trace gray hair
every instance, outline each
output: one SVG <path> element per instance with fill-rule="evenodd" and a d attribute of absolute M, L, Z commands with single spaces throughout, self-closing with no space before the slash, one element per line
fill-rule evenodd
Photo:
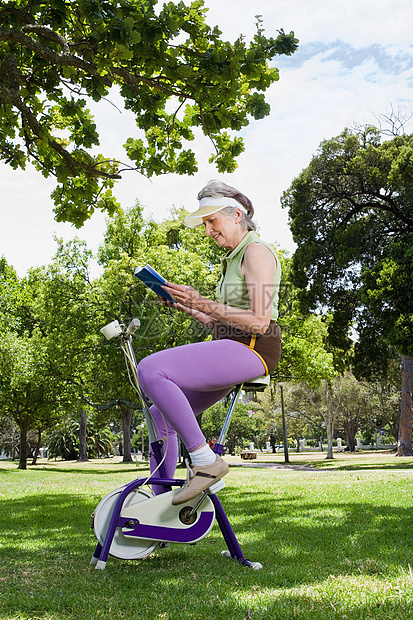
<path fill-rule="evenodd" d="M 210 180 L 207 184 L 198 194 L 197 198 L 200 200 L 203 198 L 214 198 L 229 197 L 234 199 L 242 205 L 247 210 L 247 214 L 242 211 L 242 217 L 239 224 L 245 229 L 249 231 L 257 229 L 256 223 L 253 220 L 254 212 L 254 208 L 250 199 L 233 187 L 223 182 L 216 180 Z M 226 207 L 219 212 L 231 218 L 234 214 L 237 208 L 233 207 Z"/>

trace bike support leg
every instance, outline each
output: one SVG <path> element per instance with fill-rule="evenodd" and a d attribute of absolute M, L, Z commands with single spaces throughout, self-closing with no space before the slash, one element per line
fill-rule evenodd
<path fill-rule="evenodd" d="M 105 568 L 111 545 L 113 540 L 123 504 L 125 500 L 133 488 L 140 485 L 134 481 L 133 482 L 125 486 L 116 503 L 110 520 L 104 543 L 101 549 L 98 560 L 95 567 L 97 569 L 103 569 Z M 96 554 L 100 545 L 98 545 L 95 551 Z"/>
<path fill-rule="evenodd" d="M 216 513 L 216 518 L 224 539 L 227 545 L 229 551 L 232 558 L 235 559 L 245 566 L 252 567 L 253 563 L 249 560 L 245 558 L 240 545 L 237 539 L 230 523 L 223 507 L 218 498 L 215 494 L 211 494 L 210 498 L 214 505 Z"/>
<path fill-rule="evenodd" d="M 163 460 L 163 440 L 158 440 L 151 443 L 151 446 L 155 460 L 158 466 L 158 471 L 157 475 L 161 478 L 168 479 L 168 473 L 166 470 L 165 464 Z M 168 485 L 158 485 L 163 487 L 163 492 L 171 491 L 172 487 Z M 151 484 L 156 485 L 156 477 L 151 478 Z"/>
<path fill-rule="evenodd" d="M 216 495 L 211 495 L 210 498 L 214 505 L 216 513 L 216 518 L 221 531 L 228 548 L 233 558 L 241 559 L 243 555 L 241 548 L 237 540 L 224 510 L 221 503 Z"/>
<path fill-rule="evenodd" d="M 95 549 L 95 551 L 90 562 L 91 565 L 96 565 L 99 560 L 102 548 L 102 544 L 98 543 Z"/>

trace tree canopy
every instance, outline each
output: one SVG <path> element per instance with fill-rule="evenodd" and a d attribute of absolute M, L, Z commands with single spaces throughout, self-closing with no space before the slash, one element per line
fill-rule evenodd
<path fill-rule="evenodd" d="M 344 350 L 352 345 L 350 330 L 355 330 L 359 337 L 356 346 L 360 359 L 379 361 L 381 374 L 393 358 L 392 347 L 402 356 L 404 368 L 413 368 L 413 308 L 412 304 L 413 226 L 413 135 L 397 135 L 385 140 L 378 128 L 369 127 L 359 130 L 345 130 L 340 136 L 324 141 L 306 169 L 295 179 L 283 197 L 283 206 L 288 207 L 293 236 L 298 246 L 293 258 L 292 279 L 300 289 L 300 300 L 304 307 L 330 313 L 329 338 L 333 345 Z M 411 387 L 412 378 L 402 374 L 402 381 L 406 380 L 408 385 L 401 388 L 406 395 L 403 414 L 407 421 L 405 429 L 409 436 L 406 451 L 411 453 L 412 417 Z"/>
<path fill-rule="evenodd" d="M 237 132 L 247 125 L 251 118 L 260 119 L 270 113 L 263 92 L 279 78 L 278 70 L 269 63 L 276 55 L 293 53 L 298 47 L 293 33 L 286 34 L 281 28 L 275 37 L 266 37 L 258 15 L 256 34 L 248 45 L 241 35 L 233 44 L 224 40 L 218 27 L 210 27 L 205 21 L 207 9 L 202 0 L 195 0 L 189 4 L 168 2 L 156 11 L 156 0 L 61 0 L 41 1 L 12 0 L 0 3 L 0 159 L 15 169 L 24 167 L 30 160 L 45 177 L 53 174 L 58 184 L 52 193 L 57 221 L 70 221 L 78 227 L 98 208 L 112 214 L 117 206 L 111 190 L 125 166 L 108 155 L 99 153 L 99 132 L 88 106 L 88 101 L 101 102 L 114 87 L 120 92 L 125 108 L 132 111 L 136 119 L 137 135 L 128 137 L 124 146 L 128 157 L 133 163 L 127 166 L 149 176 L 165 173 L 193 174 L 197 169 L 195 154 L 187 145 L 194 139 L 197 127 L 212 140 L 214 152 L 210 159 L 221 172 L 235 170 L 235 158 L 244 150 L 242 138 L 228 132 Z"/>
<path fill-rule="evenodd" d="M 137 360 L 157 350 L 206 338 L 206 329 L 199 329 L 191 317 L 161 307 L 155 295 L 133 275 L 134 267 L 147 261 L 171 279 L 199 283 L 199 289 L 212 296 L 217 276 L 218 248 L 199 230 L 191 231 L 180 224 L 182 218 L 159 223 L 143 217 L 139 203 L 125 213 L 122 209 L 108 222 L 98 258 L 104 273 L 92 280 L 90 273 L 91 253 L 79 239 L 65 243 L 58 239 L 58 249 L 50 266 L 30 270 L 27 278 L 20 280 L 4 259 L 0 263 L 0 332 L 3 336 L 0 349 L 0 416 L 8 413 L 21 428 L 21 445 L 29 428 L 38 427 L 45 431 L 60 418 L 66 431 L 68 418 L 78 417 L 82 410 L 96 411 L 95 420 L 98 426 L 118 417 L 120 409 L 126 435 L 123 442 L 125 461 L 130 444 L 129 433 L 133 411 L 141 409 L 139 400 L 128 381 L 124 358 L 114 342 L 107 343 L 99 329 L 115 318 L 126 324 L 134 317 L 140 317 L 141 329 L 135 334 L 134 343 Z M 24 445 L 19 454 L 26 456 Z"/>
<path fill-rule="evenodd" d="M 34 297 L 35 293 L 34 289 L 26 279 L 19 281 L 14 271 L 3 259 L 0 266 L 0 337 L 0 415 L 13 419 L 20 429 L 19 467 L 25 470 L 27 455 L 27 433 L 29 429 L 35 429 L 39 431 L 56 422 L 59 412 L 67 402 L 67 394 L 53 358 L 49 354 L 46 337 L 37 321 Z"/>
<path fill-rule="evenodd" d="M 132 317 L 139 317 L 142 325 L 133 338 L 137 361 L 156 350 L 205 339 L 209 334 L 208 330 L 189 316 L 161 306 L 153 293 L 132 274 L 136 265 L 148 262 L 173 282 L 190 282 L 208 298 L 214 298 L 222 250 L 199 229 L 190 230 L 182 225 L 183 211 L 172 212 L 171 217 L 159 223 L 143 216 L 141 206 L 137 203 L 132 209 L 118 211 L 109 221 L 97 256 L 102 274 L 92 279 L 90 271 L 91 252 L 82 241 L 76 240 L 65 243 L 57 239 L 57 251 L 51 265 L 30 270 L 26 278 L 20 279 L 4 258 L 0 263 L 0 332 L 2 336 L 0 363 L 0 416 L 8 414 L 20 425 L 22 445 L 29 428 L 38 428 L 47 433 L 58 421 L 63 429 L 85 409 L 88 423 L 92 420 L 99 429 L 110 421 L 129 420 L 134 412 L 139 418 L 138 399 L 129 384 L 123 357 L 113 341 L 107 343 L 99 329 L 115 318 L 126 325 Z M 283 360 L 273 380 L 301 380 L 313 385 L 334 374 L 333 357 L 325 348 L 326 327 L 319 316 L 306 318 L 300 316 L 294 288 L 289 285 L 290 260 L 283 252 L 277 251 L 283 266 L 283 279 L 280 308 L 280 322 L 284 335 Z M 253 420 L 244 416 L 239 425 L 234 421 L 234 431 L 248 441 L 254 436 L 250 431 Z M 125 451 L 129 441 L 125 435 L 123 442 Z M 56 434 L 60 442 L 63 431 Z"/>
<path fill-rule="evenodd" d="M 350 328 L 358 317 L 357 312 L 366 308 L 371 312 L 379 315 L 384 303 L 392 305 L 392 311 L 387 312 L 381 323 L 390 337 L 395 325 L 395 313 L 403 311 L 411 317 L 411 307 L 409 291 L 409 271 L 405 273 L 407 281 L 399 279 L 403 286 L 397 286 L 398 295 L 385 284 L 386 274 L 404 272 L 410 259 L 404 248 L 413 246 L 413 136 L 396 136 L 382 142 L 380 132 L 374 128 L 361 131 L 344 131 L 340 136 L 323 142 L 307 168 L 297 177 L 283 197 L 283 206 L 288 207 L 293 236 L 298 246 L 293 258 L 293 281 L 301 289 L 300 300 L 308 309 L 329 308 L 333 313 L 334 319 L 329 333 L 344 346 Z M 400 352 L 410 354 L 412 338 L 406 327 L 412 318 L 403 321 L 404 338 L 394 337 Z M 372 287 L 382 292 L 372 293 Z"/>

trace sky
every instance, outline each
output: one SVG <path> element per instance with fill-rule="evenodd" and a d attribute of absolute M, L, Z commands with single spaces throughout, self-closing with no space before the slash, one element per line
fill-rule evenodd
<path fill-rule="evenodd" d="M 293 31 L 300 42 L 298 51 L 290 57 L 275 57 L 273 64 L 279 68 L 280 78 L 265 94 L 271 106 L 271 115 L 262 120 L 253 122 L 241 132 L 245 143 L 245 152 L 238 158 L 238 169 L 232 174 L 220 174 L 208 161 L 212 148 L 207 138 L 197 139 L 195 146 L 200 170 L 192 177 L 173 175 L 147 179 L 136 172 L 126 172 L 113 191 L 123 208 L 132 207 L 138 199 L 144 207 L 144 214 L 160 220 L 168 216 L 172 207 L 184 207 L 190 211 L 197 209 L 196 193 L 211 179 L 218 178 L 236 187 L 250 198 L 254 204 L 261 237 L 293 254 L 295 248 L 288 224 L 288 213 L 280 207 L 280 198 L 296 176 L 309 164 L 321 141 L 338 135 L 347 127 L 378 123 L 381 116 L 398 110 L 407 115 L 413 110 L 413 3 L 408 0 L 256 0 L 204 0 L 208 8 L 207 23 L 220 26 L 224 40 L 234 41 L 241 33 L 249 40 L 255 33 L 255 15 L 262 15 L 266 36 L 276 36 L 277 30 Z M 50 194 L 54 187 L 53 179 L 46 179 L 30 166 L 24 171 L 15 171 L 0 162 L 0 252 L 22 277 L 30 267 L 49 264 L 56 250 L 55 236 L 68 240 L 79 236 L 95 252 L 102 241 L 106 225 L 106 216 L 98 212 L 79 231 L 69 224 L 55 222 Z M 127 161 L 122 146 L 128 137 L 137 134 L 131 113 L 117 109 L 108 102 L 102 102 L 94 108 L 101 137 L 101 153 Z M 111 101 L 121 108 L 121 103 L 114 94 Z M 413 120 L 406 131 L 413 132 Z"/>

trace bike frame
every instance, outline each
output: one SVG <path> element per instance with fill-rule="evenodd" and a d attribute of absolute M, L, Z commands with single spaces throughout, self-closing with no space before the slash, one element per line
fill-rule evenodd
<path fill-rule="evenodd" d="M 115 504 L 103 545 L 97 544 L 91 563 L 98 569 L 104 569 L 106 565 L 116 528 L 123 527 L 128 520 L 121 517 L 122 508 L 126 499 L 131 492 L 146 484 L 162 486 L 162 493 L 169 491 L 174 487 L 182 487 L 186 480 L 167 477 L 166 471 L 163 461 L 163 441 L 157 439 L 154 423 L 151 415 L 148 402 L 138 383 L 137 374 L 137 364 L 132 345 L 132 335 L 129 328 L 118 338 L 133 377 L 133 384 L 142 403 L 145 420 L 148 427 L 151 449 L 157 464 L 159 477 L 150 476 L 133 480 L 124 487 Z M 207 493 L 215 509 L 215 517 L 219 526 L 228 549 L 229 555 L 245 566 L 254 567 L 254 563 L 246 559 L 222 505 L 213 489 L 213 484 L 211 489 L 204 493 L 191 512 L 195 512 L 197 508 L 202 502 Z M 239 384 L 234 388 L 228 412 L 218 441 L 214 448 L 214 452 L 221 455 L 224 451 L 224 443 L 227 430 L 243 384 Z M 186 530 L 177 530 L 174 534 L 168 533 L 169 542 L 185 543 Z M 145 538 L 159 540 L 159 526 L 146 525 Z M 197 524 L 191 527 L 192 536 Z"/>

